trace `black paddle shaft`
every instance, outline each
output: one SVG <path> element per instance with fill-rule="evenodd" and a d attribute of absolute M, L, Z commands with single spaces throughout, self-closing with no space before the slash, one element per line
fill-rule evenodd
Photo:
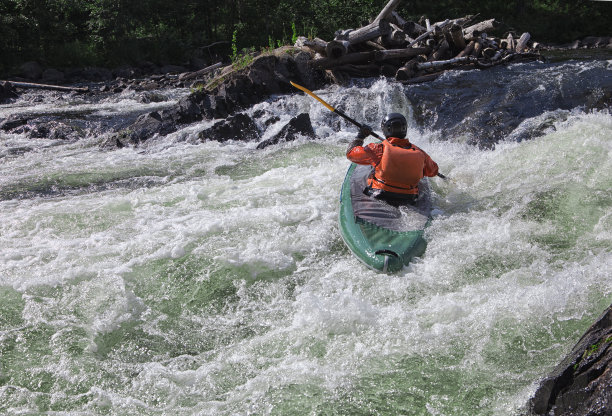
<path fill-rule="evenodd" d="M 358 127 L 361 128 L 364 126 L 340 110 L 334 108 L 334 112 L 348 121 L 352 123 Z M 372 131 L 369 134 L 376 138 L 382 141 L 383 140 L 379 135 Z M 437 176 L 443 179 L 447 179 L 447 177 L 441 173 L 437 173 Z"/>
<path fill-rule="evenodd" d="M 364 126 L 340 110 L 338 109 L 334 109 L 335 114 L 336 113 L 348 121 L 352 123 L 358 127 L 361 128 Z M 383 140 L 379 135 L 372 131 L 371 130 L 370 135 L 382 141 Z"/>

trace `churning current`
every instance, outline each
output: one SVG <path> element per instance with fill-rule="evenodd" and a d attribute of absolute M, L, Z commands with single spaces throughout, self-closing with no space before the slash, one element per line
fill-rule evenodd
<path fill-rule="evenodd" d="M 166 101 L 143 105 L 134 91 L 93 101 L 52 93 L 24 95 L 17 103 L 0 106 L 0 118 L 27 113 L 77 119 L 88 138 L 69 143 L 0 132 L 0 414 L 135 415 L 520 415 L 540 379 L 569 351 L 592 321 L 610 304 L 612 292 L 612 117 L 609 108 L 612 80 L 612 60 L 519 64 L 488 71 L 453 72 L 429 84 L 406 86 L 382 79 L 367 80 L 345 87 L 333 86 L 316 93 L 354 118 L 376 126 L 387 112 L 402 111 L 409 119 L 409 137 L 432 156 L 451 180 L 431 179 L 435 207 L 425 255 L 394 276 L 368 271 L 344 246 L 337 227 L 340 186 L 349 164 L 343 153 L 356 131 L 309 97 L 299 94 L 272 98 L 246 111 L 251 116 L 278 119 L 264 131 L 270 137 L 295 115 L 309 112 L 318 140 L 301 139 L 257 150 L 256 143 L 199 141 L 196 134 L 214 121 L 192 124 L 168 136 L 155 138 L 140 147 L 104 151 L 99 145 L 111 129 L 145 112 L 171 105 L 188 90 L 161 91 Z"/>

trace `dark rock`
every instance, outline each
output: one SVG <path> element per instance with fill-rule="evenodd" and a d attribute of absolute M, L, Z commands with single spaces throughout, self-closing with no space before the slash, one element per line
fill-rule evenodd
<path fill-rule="evenodd" d="M 529 403 L 529 408 L 533 415 L 576 416 L 607 416 L 612 415 L 612 304 L 587 331 L 562 362 L 541 383 L 534 396 Z"/>
<path fill-rule="evenodd" d="M 113 79 L 113 76 L 111 71 L 105 68 L 95 67 L 90 67 L 84 69 L 81 74 L 81 78 L 85 80 L 97 82 L 109 81 Z"/>
<path fill-rule="evenodd" d="M 112 71 L 113 77 L 118 78 L 131 79 L 139 77 L 143 75 L 143 73 L 141 69 L 128 66 L 122 66 L 124 67 L 117 68 Z"/>
<path fill-rule="evenodd" d="M 4 82 L 0 83 L 0 104 L 7 102 L 11 99 L 17 98 L 18 96 L 17 92 L 15 90 L 9 82 Z"/>
<path fill-rule="evenodd" d="M 218 84 L 208 90 L 196 91 L 189 96 L 182 99 L 176 106 L 158 113 L 146 122 L 139 118 L 133 125 L 128 128 L 130 138 L 136 138 L 136 141 L 129 140 L 132 144 L 141 142 L 156 134 L 167 134 L 178 129 L 179 124 L 190 123 L 204 119 L 226 118 L 231 114 L 249 107 L 266 99 L 273 95 L 291 93 L 296 91 L 289 83 L 290 79 L 310 89 L 316 89 L 322 87 L 328 81 L 324 71 L 311 68 L 309 64 L 310 54 L 287 47 L 276 54 L 264 55 L 257 57 L 250 66 L 241 70 L 235 70 L 230 67 L 220 76 L 214 80 Z M 294 56 L 286 52 L 296 52 Z"/>
<path fill-rule="evenodd" d="M 168 100 L 168 99 L 165 95 L 148 91 L 145 91 L 138 99 L 139 102 L 147 104 L 153 102 L 163 102 Z"/>
<path fill-rule="evenodd" d="M 28 122 L 28 119 L 22 116 L 15 115 L 11 115 L 6 119 L 1 122 L 0 123 L 0 130 L 8 131 L 24 125 Z"/>
<path fill-rule="evenodd" d="M 65 79 L 65 74 L 62 72 L 58 70 L 51 68 L 45 70 L 42 74 L 42 79 L 44 82 L 51 83 L 63 83 Z"/>
<path fill-rule="evenodd" d="M 256 140 L 260 137 L 258 129 L 251 117 L 243 113 L 239 113 L 215 124 L 211 127 L 199 133 L 198 137 L 202 140 L 214 140 L 222 142 L 229 140 L 238 140 L 247 141 Z"/>
<path fill-rule="evenodd" d="M 118 134 L 116 141 L 121 144 L 121 147 L 129 145 L 135 145 L 146 140 L 156 134 L 160 133 L 166 129 L 159 112 L 153 112 L 139 116 L 134 124 L 129 128 Z"/>
<path fill-rule="evenodd" d="M 83 132 L 79 129 L 64 123 L 55 121 L 42 123 L 32 127 L 29 133 L 30 138 L 39 139 L 61 140 L 70 141 L 77 141 L 83 137 Z"/>
<path fill-rule="evenodd" d="M 176 74 L 186 72 L 187 70 L 186 68 L 182 66 L 172 65 L 165 65 L 160 68 L 161 72 L 165 74 L 171 73 L 172 74 Z"/>
<path fill-rule="evenodd" d="M 612 38 L 608 36 L 601 37 L 592 36 L 590 36 L 585 38 L 581 41 L 583 46 L 586 46 L 592 48 L 607 47 L 610 43 L 612 39 Z"/>
<path fill-rule="evenodd" d="M 21 70 L 21 75 L 25 78 L 31 80 L 39 80 L 42 76 L 43 70 L 39 63 L 34 61 L 24 63 L 20 68 Z"/>
<path fill-rule="evenodd" d="M 290 122 L 282 128 L 280 132 L 273 137 L 258 144 L 257 149 L 262 149 L 268 146 L 282 142 L 292 141 L 298 138 L 298 135 L 304 136 L 312 139 L 316 137 L 311 122 L 310 118 L 308 113 L 303 113 L 290 120 Z"/>

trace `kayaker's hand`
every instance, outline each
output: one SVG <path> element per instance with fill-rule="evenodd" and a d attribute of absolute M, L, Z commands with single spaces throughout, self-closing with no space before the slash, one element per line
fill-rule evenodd
<path fill-rule="evenodd" d="M 358 139 L 364 139 L 369 136 L 372 132 L 372 128 L 369 126 L 364 124 L 360 127 L 359 132 L 357 136 Z"/>

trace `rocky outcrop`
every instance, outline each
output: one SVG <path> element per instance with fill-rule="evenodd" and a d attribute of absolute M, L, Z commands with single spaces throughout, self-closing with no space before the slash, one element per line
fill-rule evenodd
<path fill-rule="evenodd" d="M 283 142 L 293 141 L 300 136 L 311 138 L 316 138 L 315 133 L 308 113 L 303 113 L 293 118 L 275 136 L 258 144 L 257 149 L 262 149 L 268 146 Z"/>
<path fill-rule="evenodd" d="M 196 92 L 182 99 L 172 108 L 141 116 L 134 124 L 119 134 L 123 145 L 129 144 L 136 145 L 157 134 L 165 135 L 176 130 L 182 125 L 208 119 L 225 118 L 262 101 L 274 95 L 292 93 L 295 89 L 289 84 L 290 79 L 310 89 L 317 89 L 326 84 L 325 71 L 310 68 L 311 54 L 289 47 L 279 50 L 275 53 L 258 56 L 247 68 L 231 70 L 214 79 L 205 89 Z"/>
<path fill-rule="evenodd" d="M 211 127 L 199 133 L 198 137 L 202 140 L 210 140 L 223 141 L 232 139 L 233 140 L 251 141 L 259 138 L 259 131 L 254 121 L 247 115 L 243 113 L 239 113 L 229 117 L 225 120 L 217 122 Z"/>
<path fill-rule="evenodd" d="M 2 82 L 1 84 L 0 82 L 0 104 L 6 103 L 7 102 L 11 99 L 19 97 L 15 90 L 10 83 L 6 82 Z"/>
<path fill-rule="evenodd" d="M 587 331 L 564 360 L 552 371 L 550 375 L 543 379 L 533 398 L 529 401 L 529 409 L 533 415 L 574 416 L 607 416 L 612 415 L 612 304 Z"/>
<path fill-rule="evenodd" d="M 24 125 L 28 122 L 28 118 L 24 116 L 16 115 L 12 115 L 7 118 L 0 120 L 0 130 L 6 131 L 10 131 L 14 129 Z"/>

